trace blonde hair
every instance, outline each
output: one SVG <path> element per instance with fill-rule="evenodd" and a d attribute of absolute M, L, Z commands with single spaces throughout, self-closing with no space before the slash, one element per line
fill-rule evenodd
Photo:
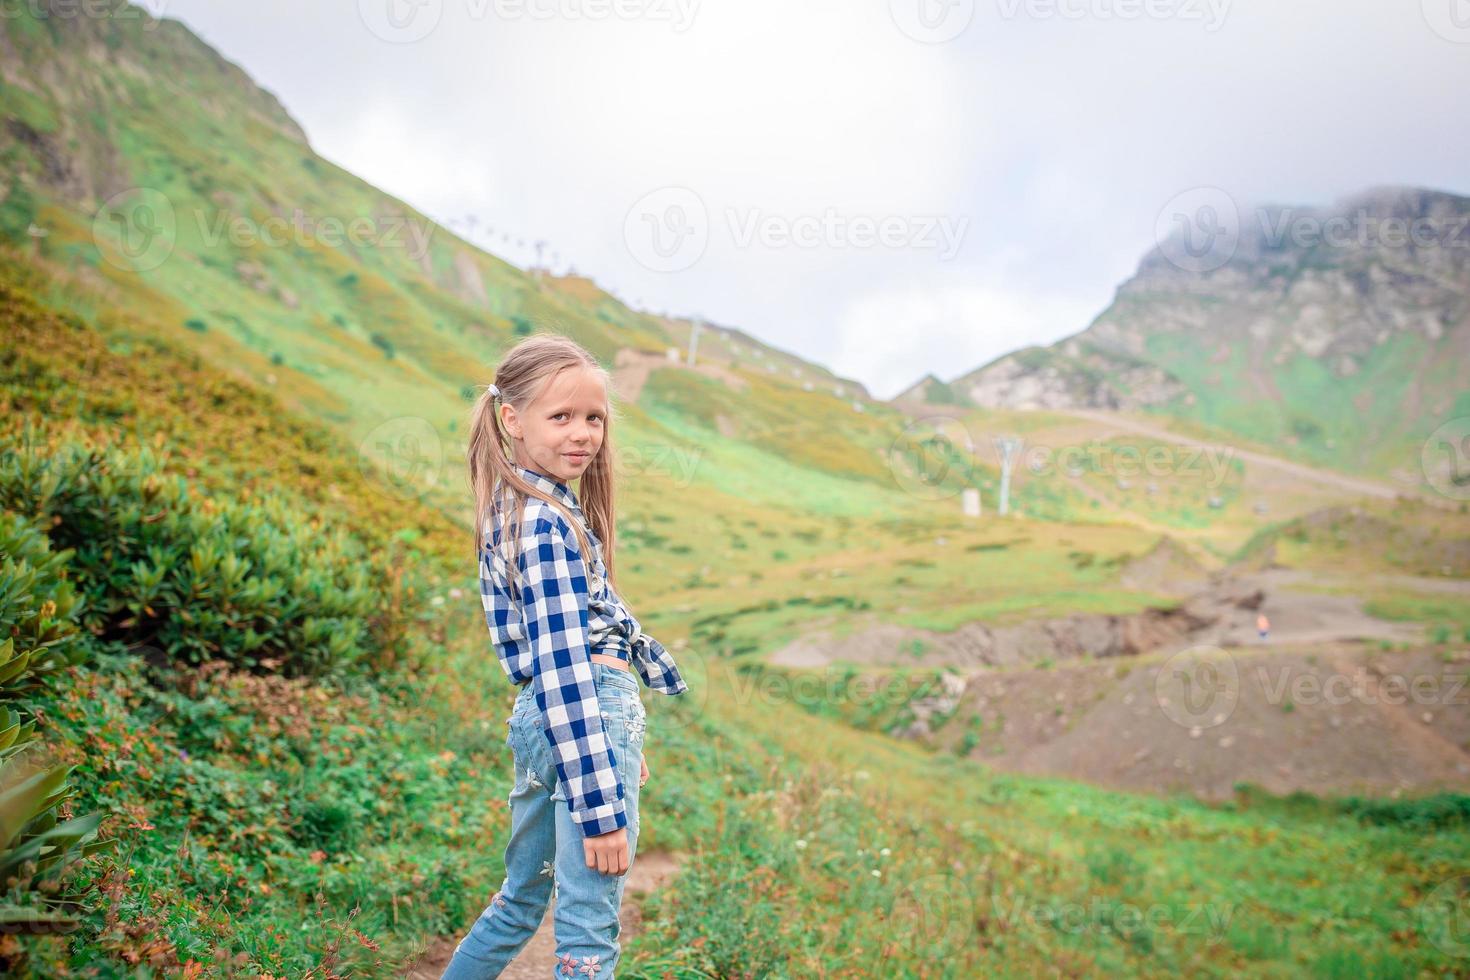
<path fill-rule="evenodd" d="M 528 496 L 535 496 L 559 510 L 573 529 L 589 573 L 593 562 L 592 550 L 582 522 L 565 505 L 525 479 L 517 470 L 511 436 L 503 427 L 497 399 L 485 385 L 471 410 L 467 454 L 469 477 L 475 504 L 476 558 L 490 539 L 485 526 L 502 527 L 502 545 L 508 545 L 507 567 L 513 593 L 518 561 L 521 516 Z M 492 380 L 499 390 L 498 401 L 512 405 L 519 414 L 525 412 L 557 374 L 569 368 L 586 367 L 601 376 L 611 401 L 612 377 L 586 349 L 572 339 L 558 334 L 538 334 L 526 338 L 507 351 Z M 581 477 L 576 496 L 588 525 L 601 542 L 606 574 L 616 589 L 614 573 L 616 542 L 613 471 L 611 462 L 613 443 L 612 415 L 609 411 L 600 448 Z"/>

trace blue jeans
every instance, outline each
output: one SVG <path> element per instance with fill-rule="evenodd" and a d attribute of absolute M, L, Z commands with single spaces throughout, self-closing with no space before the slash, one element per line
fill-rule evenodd
<path fill-rule="evenodd" d="M 504 856 L 506 875 L 501 887 L 458 946 L 441 980 L 486 980 L 499 976 L 536 931 L 555 892 L 554 926 L 558 955 L 551 976 L 565 980 L 612 980 L 621 949 L 619 916 L 626 876 L 605 874 L 587 866 L 581 830 L 572 820 L 530 684 L 519 694 L 508 723 L 508 742 L 517 772 L 510 796 L 511 834 Z M 594 680 L 605 728 L 625 790 L 630 871 L 638 840 L 638 799 L 646 715 L 637 674 L 593 661 Z"/>

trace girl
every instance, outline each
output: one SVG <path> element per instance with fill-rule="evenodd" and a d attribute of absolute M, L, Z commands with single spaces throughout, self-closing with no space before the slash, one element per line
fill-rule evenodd
<path fill-rule="evenodd" d="M 484 612 L 502 667 L 520 691 L 509 719 L 507 740 L 515 766 L 505 880 L 454 953 L 443 980 L 496 978 L 535 933 L 553 896 L 558 959 L 554 976 L 612 979 L 619 954 L 619 909 L 638 838 L 638 791 L 650 774 L 642 753 L 645 719 L 638 679 L 663 694 L 678 695 L 688 689 L 669 653 L 643 631 L 614 588 L 615 522 L 607 373 L 584 348 L 564 336 L 540 335 L 525 339 L 510 350 L 472 412 L 467 462 L 475 499 L 479 574 Z"/>

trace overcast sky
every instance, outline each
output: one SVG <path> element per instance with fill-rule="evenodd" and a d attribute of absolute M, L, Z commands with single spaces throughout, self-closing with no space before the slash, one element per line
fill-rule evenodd
<path fill-rule="evenodd" d="M 533 261 L 538 239 L 559 272 L 573 267 L 632 305 L 729 324 L 864 383 L 877 397 L 890 397 L 928 371 L 948 380 L 1008 351 L 1083 330 L 1135 268 L 1173 202 L 1218 187 L 1248 211 L 1257 202 L 1319 206 L 1372 185 L 1404 183 L 1470 194 L 1470 3 L 1465 0 L 746 0 L 152 0 L 148 8 L 180 19 L 281 99 L 322 155 L 444 222 L 475 216 L 479 243 L 521 266 Z"/>

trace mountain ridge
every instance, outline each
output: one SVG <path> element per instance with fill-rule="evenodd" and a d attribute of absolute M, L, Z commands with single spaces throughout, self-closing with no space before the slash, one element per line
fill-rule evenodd
<path fill-rule="evenodd" d="M 1383 184 L 1341 195 L 1329 206 L 1257 205 L 1239 220 L 1236 240 L 1218 254 L 1197 256 L 1185 249 L 1195 228 L 1175 231 L 1143 255 L 1133 276 L 1119 285 L 1109 306 L 1080 331 L 1052 345 L 1014 351 L 945 382 L 920 380 L 901 397 L 924 402 L 937 382 L 962 403 L 978 408 L 1143 411 L 1170 415 L 1292 448 L 1330 466 L 1375 473 L 1412 471 L 1416 446 L 1442 420 L 1470 410 L 1454 369 L 1470 362 L 1470 197 L 1407 185 Z M 1394 399 L 1384 392 L 1385 379 L 1404 389 Z"/>

